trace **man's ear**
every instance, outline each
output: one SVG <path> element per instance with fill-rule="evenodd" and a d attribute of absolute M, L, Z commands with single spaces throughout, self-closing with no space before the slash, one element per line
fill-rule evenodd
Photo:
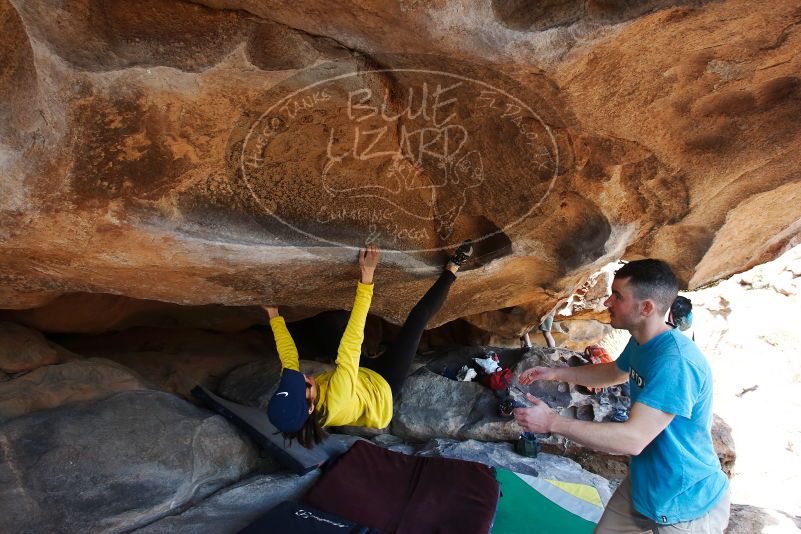
<path fill-rule="evenodd" d="M 655 302 L 650 299 L 646 299 L 641 302 L 641 316 L 650 316 L 657 311 Z"/>

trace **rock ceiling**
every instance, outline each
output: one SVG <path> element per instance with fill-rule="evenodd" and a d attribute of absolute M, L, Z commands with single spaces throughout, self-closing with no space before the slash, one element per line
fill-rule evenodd
<path fill-rule="evenodd" d="M 391 2 L 228 0 L 139 2 L 0 0 L 0 308 L 25 309 L 44 305 L 65 294 L 99 293 L 184 304 L 252 305 L 269 302 L 307 310 L 349 308 L 356 274 L 354 247 L 369 240 L 388 250 L 379 269 L 373 313 L 398 322 L 427 287 L 450 249 L 465 238 L 476 238 L 480 266 L 463 274 L 437 324 L 466 315 L 489 325 L 509 316 L 521 327 L 530 324 L 610 261 L 650 256 L 667 260 L 690 288 L 703 285 L 771 259 L 797 241 L 801 224 L 801 130 L 801 5 L 797 2 L 678 2 L 401 0 Z"/>

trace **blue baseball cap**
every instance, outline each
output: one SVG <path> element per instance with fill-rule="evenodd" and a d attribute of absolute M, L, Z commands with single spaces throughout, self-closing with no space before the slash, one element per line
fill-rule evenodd
<path fill-rule="evenodd" d="M 298 371 L 284 368 L 278 388 L 269 402 L 267 410 L 268 417 L 272 424 L 279 430 L 286 433 L 294 433 L 301 429 L 309 416 L 306 395 L 306 381 L 304 375 Z"/>

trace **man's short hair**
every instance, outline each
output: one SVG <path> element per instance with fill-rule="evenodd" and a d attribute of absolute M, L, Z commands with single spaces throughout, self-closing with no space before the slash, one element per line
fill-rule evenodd
<path fill-rule="evenodd" d="M 655 302 L 660 313 L 665 315 L 678 294 L 678 281 L 674 273 L 666 263 L 660 260 L 652 259 L 631 261 L 615 272 L 615 278 L 621 279 L 626 278 L 630 279 L 630 284 L 633 290 L 635 297 L 639 300 L 651 299 Z"/>

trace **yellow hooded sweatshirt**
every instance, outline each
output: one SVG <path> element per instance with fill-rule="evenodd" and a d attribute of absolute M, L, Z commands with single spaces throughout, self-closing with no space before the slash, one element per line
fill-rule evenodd
<path fill-rule="evenodd" d="M 351 314 L 338 349 L 335 370 L 314 376 L 318 390 L 315 407 L 320 416 L 321 426 L 341 426 L 348 425 L 375 428 L 385 428 L 391 420 L 393 411 L 393 401 L 391 388 L 384 378 L 374 371 L 359 367 L 359 363 L 366 319 L 373 293 L 373 285 L 362 284 L 359 281 Z M 299 359 L 298 352 L 282 316 L 271 318 L 270 323 L 274 336 L 278 353 L 283 367 L 299 371 Z"/>

